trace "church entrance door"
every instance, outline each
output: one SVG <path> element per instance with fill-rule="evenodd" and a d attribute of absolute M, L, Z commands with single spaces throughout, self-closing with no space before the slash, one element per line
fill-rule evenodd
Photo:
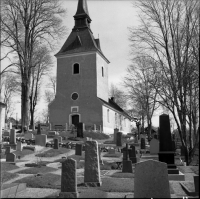
<path fill-rule="evenodd" d="M 72 124 L 74 124 L 77 128 L 77 126 L 79 122 L 79 115 L 72 115 Z"/>

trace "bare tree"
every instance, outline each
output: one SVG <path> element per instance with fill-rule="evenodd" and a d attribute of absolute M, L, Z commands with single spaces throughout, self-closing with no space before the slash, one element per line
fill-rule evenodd
<path fill-rule="evenodd" d="M 55 41 L 57 41 L 63 36 L 65 31 L 64 26 L 62 26 L 62 21 L 61 17 L 67 12 L 62 8 L 59 1 L 55 0 L 4 0 L 2 9 L 1 18 L 1 28 L 2 34 L 5 38 L 8 37 L 8 39 L 4 45 L 14 51 L 18 58 L 21 77 L 21 95 L 22 107 L 21 105 L 22 131 L 23 131 L 25 126 L 28 126 L 29 122 L 29 100 L 31 80 L 31 71 L 34 66 L 33 61 L 33 51 L 36 44 L 41 44 L 46 46 L 47 43 L 50 48 L 53 48 L 55 45 Z"/>
<path fill-rule="evenodd" d="M 8 117 L 12 115 L 15 107 L 14 106 L 14 100 L 13 98 L 19 94 L 19 90 L 20 84 L 19 80 L 16 75 L 13 75 L 6 73 L 2 75 L 2 77 L 1 88 L 3 92 L 2 91 L 3 103 L 7 104 L 6 105 L 5 112 L 5 119 L 7 122 Z"/>
<path fill-rule="evenodd" d="M 30 101 L 30 124 L 33 130 L 34 130 L 34 118 L 35 108 L 39 100 L 39 95 L 43 76 L 47 75 L 48 73 L 51 69 L 53 65 L 52 66 L 52 62 L 50 54 L 47 48 L 45 47 L 38 46 L 34 48 L 34 53 L 33 58 L 34 56 L 34 67 L 32 68 L 31 81 L 31 86 L 29 99 Z"/>
<path fill-rule="evenodd" d="M 186 133 L 186 128 L 189 112 L 191 104 L 187 102 L 192 100 L 189 96 L 194 96 L 199 89 L 199 86 L 197 78 L 199 69 L 198 68 L 199 59 L 197 55 L 199 55 L 199 4 L 198 0 L 188 1 L 190 0 L 145 0 L 143 1 L 137 1 L 135 5 L 138 7 L 140 13 L 139 17 L 141 22 L 140 27 L 136 28 L 130 28 L 131 37 L 130 38 L 132 50 L 139 56 L 144 56 L 149 57 L 154 61 L 153 68 L 152 79 L 156 80 L 156 85 L 154 86 L 159 96 L 159 103 L 168 108 L 173 115 L 175 121 L 178 129 L 182 144 L 185 149 L 185 160 L 188 166 L 192 160 L 193 154 L 198 142 L 198 136 L 197 125 L 199 125 L 198 117 L 199 113 L 195 108 L 191 110 L 196 113 L 189 119 L 192 119 L 193 131 L 195 138 L 195 142 L 194 147 L 189 149 L 189 146 Z M 191 88 L 194 95 L 193 95 L 189 92 Z"/>
<path fill-rule="evenodd" d="M 153 80 L 156 85 L 156 80 L 154 80 L 150 77 L 152 77 L 151 72 L 152 74 L 152 63 L 150 59 L 145 57 L 138 57 L 134 59 L 134 64 L 130 65 L 128 69 L 127 70 L 127 74 L 125 78 L 124 79 L 124 85 L 125 87 L 128 91 L 128 98 L 132 105 L 133 101 L 136 108 L 137 106 L 136 110 L 138 115 L 139 113 L 142 118 L 142 129 L 144 129 L 144 120 L 146 116 L 148 128 L 148 138 L 150 138 L 151 132 L 152 122 L 152 118 L 155 111 L 159 106 L 157 102 L 157 97 L 158 95 L 155 89 L 152 85 Z"/>

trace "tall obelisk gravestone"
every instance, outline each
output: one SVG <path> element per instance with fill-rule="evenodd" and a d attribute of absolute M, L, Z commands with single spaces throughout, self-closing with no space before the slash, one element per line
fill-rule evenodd
<path fill-rule="evenodd" d="M 177 174 L 179 173 L 178 169 L 177 169 L 174 161 L 174 157 L 175 153 L 172 146 L 172 140 L 171 135 L 170 124 L 169 115 L 165 114 L 161 114 L 159 118 L 159 130 L 160 150 L 158 154 L 159 156 L 159 161 L 167 163 L 168 169 L 168 173 L 171 174 Z"/>

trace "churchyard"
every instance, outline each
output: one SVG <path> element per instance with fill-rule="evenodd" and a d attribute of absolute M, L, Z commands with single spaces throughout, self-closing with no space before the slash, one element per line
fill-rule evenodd
<path fill-rule="evenodd" d="M 92 132 L 77 136 L 72 135 L 69 131 L 41 131 L 39 127 L 35 132 L 27 132 L 25 135 L 19 134 L 13 129 L 3 134 L 3 142 L 1 145 L 1 198 L 13 197 L 20 198 L 101 198 L 166 198 L 199 198 L 199 192 L 198 186 L 199 182 L 199 169 L 198 160 L 189 166 L 184 166 L 184 158 L 181 154 L 180 149 L 171 150 L 169 147 L 170 143 L 169 127 L 167 115 L 160 115 L 161 124 L 159 137 L 154 138 L 148 143 L 146 135 L 141 135 L 140 139 L 128 138 L 121 133 L 118 129 L 114 129 L 112 136 Z M 94 137 L 98 134 L 98 140 Z M 196 158 L 198 159 L 198 154 L 196 154 Z"/>

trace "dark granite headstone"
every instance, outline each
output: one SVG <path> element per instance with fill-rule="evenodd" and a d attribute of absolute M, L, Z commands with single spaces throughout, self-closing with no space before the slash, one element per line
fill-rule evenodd
<path fill-rule="evenodd" d="M 176 170 L 176 167 L 174 159 L 175 152 L 173 149 L 171 134 L 170 125 L 169 115 L 163 114 L 159 116 L 159 134 L 160 140 L 159 138 L 160 144 L 159 149 L 160 147 L 160 152 L 158 153 L 159 157 L 159 161 L 167 163 L 169 169 L 169 166 L 174 165 L 174 167 L 175 167 L 173 171 L 171 169 L 167 171 L 170 172 L 174 172 L 178 173 L 179 172 L 177 168 Z"/>
<path fill-rule="evenodd" d="M 194 180 L 195 190 L 196 193 L 199 193 L 199 175 L 197 176 L 193 176 Z"/>
<path fill-rule="evenodd" d="M 37 130 L 37 135 L 41 135 L 41 124 L 39 122 Z"/>
<path fill-rule="evenodd" d="M 83 138 L 83 123 L 78 123 L 77 126 L 77 137 L 79 137 Z"/>
<path fill-rule="evenodd" d="M 67 159 L 63 162 L 62 163 L 61 183 L 61 191 L 59 195 L 62 198 L 78 198 L 77 184 L 76 167 L 76 160 L 75 160 L 71 158 L 69 159 Z"/>
<path fill-rule="evenodd" d="M 123 151 L 123 155 L 124 155 L 123 159 L 122 172 L 128 173 L 132 173 L 133 171 L 132 166 L 132 162 L 129 158 L 129 151 L 128 144 L 126 144 L 126 147 Z"/>
<path fill-rule="evenodd" d="M 159 121 L 159 132 L 160 140 L 159 138 L 160 142 L 160 152 L 163 151 L 173 151 L 172 142 L 171 133 L 170 124 L 169 115 L 163 114 L 161 116 L 160 114 Z"/>
<path fill-rule="evenodd" d="M 81 157 L 82 153 L 82 144 L 80 144 L 76 143 L 75 154 L 76 155 L 80 155 Z"/>
<path fill-rule="evenodd" d="M 15 162 L 16 158 L 16 155 L 13 153 L 9 153 L 7 154 L 6 155 L 6 162 Z"/>
<path fill-rule="evenodd" d="M 59 147 L 59 141 L 56 137 L 54 140 L 54 149 L 58 149 Z"/>
<path fill-rule="evenodd" d="M 116 146 L 122 146 L 122 133 L 121 132 L 117 132 L 116 135 Z"/>
<path fill-rule="evenodd" d="M 131 150 L 129 150 L 129 155 L 130 159 L 132 162 L 133 163 L 137 163 L 136 152 L 135 147 L 136 146 L 132 145 L 130 146 Z"/>
<path fill-rule="evenodd" d="M 146 148 L 145 145 L 145 138 L 141 138 L 141 149 L 145 149 Z"/>

